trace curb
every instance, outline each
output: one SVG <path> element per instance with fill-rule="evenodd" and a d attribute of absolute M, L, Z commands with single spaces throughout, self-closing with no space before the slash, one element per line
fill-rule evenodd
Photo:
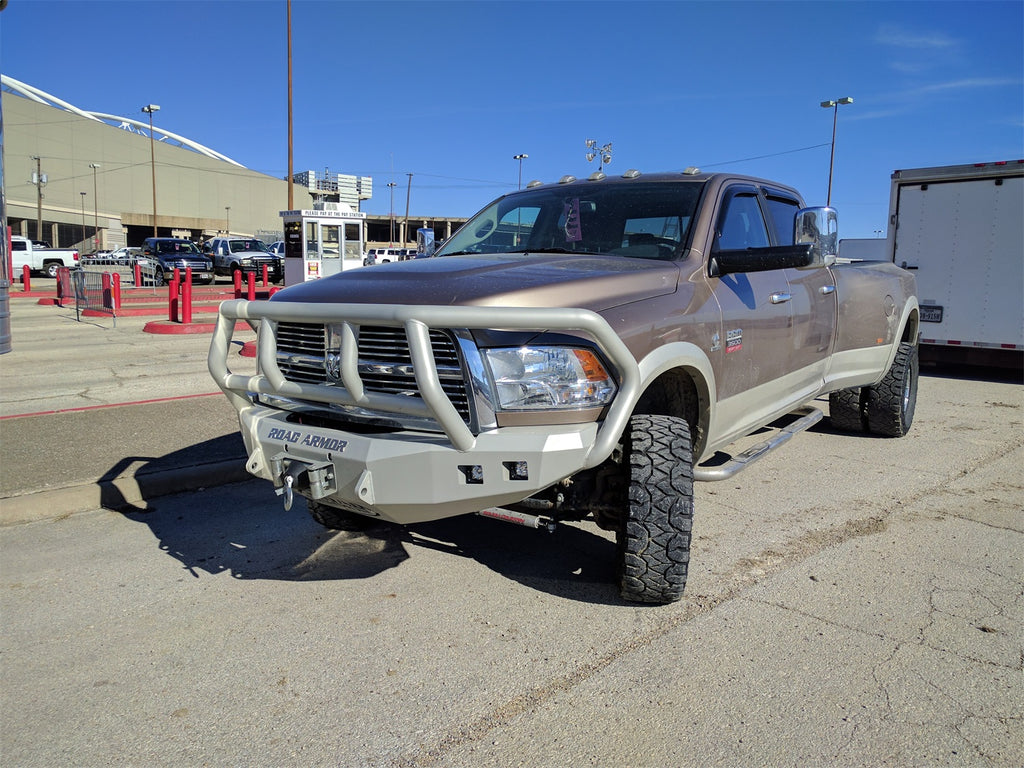
<path fill-rule="evenodd" d="M 196 323 L 184 324 L 180 322 L 167 320 L 147 322 L 143 328 L 143 332 L 154 334 L 198 334 L 213 333 L 216 328 L 216 323 Z M 237 321 L 235 330 L 250 330 L 250 326 L 245 321 Z"/>
<path fill-rule="evenodd" d="M 143 512 L 148 511 L 148 502 L 158 497 L 256 479 L 246 471 L 246 460 L 243 455 L 234 459 L 138 475 L 127 475 L 0 499 L 0 527 L 60 517 L 97 508 Z"/>

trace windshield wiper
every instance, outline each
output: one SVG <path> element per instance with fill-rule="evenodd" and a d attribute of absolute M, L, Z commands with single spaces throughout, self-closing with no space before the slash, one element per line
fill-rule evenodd
<path fill-rule="evenodd" d="M 575 250 L 559 247 L 548 247 L 546 248 L 524 248 L 509 250 L 505 252 L 512 253 L 523 253 L 525 254 L 534 253 L 538 254 L 543 253 L 577 254 L 578 255 L 586 252 L 574 251 Z"/>

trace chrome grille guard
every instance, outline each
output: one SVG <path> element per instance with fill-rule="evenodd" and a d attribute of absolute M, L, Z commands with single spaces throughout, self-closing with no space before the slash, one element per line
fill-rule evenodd
<path fill-rule="evenodd" d="M 585 467 L 594 467 L 612 454 L 640 392 L 640 369 L 626 346 L 604 319 L 592 311 L 572 308 L 457 307 L 405 305 L 334 304 L 232 300 L 221 303 L 208 357 L 208 368 L 215 381 L 238 411 L 251 405 L 250 393 L 280 396 L 435 419 L 455 449 L 465 452 L 473 449 L 477 439 L 443 391 L 434 362 L 428 329 L 486 329 L 583 332 L 591 337 L 619 374 L 621 386 L 599 430 Z M 341 327 L 340 386 L 300 383 L 288 380 L 277 365 L 276 323 L 281 322 L 330 323 Z M 359 375 L 355 326 L 365 324 L 404 328 L 409 345 L 416 384 L 422 399 L 366 391 Z M 258 372 L 255 376 L 231 373 L 227 359 L 236 322 L 245 321 L 258 330 Z"/>

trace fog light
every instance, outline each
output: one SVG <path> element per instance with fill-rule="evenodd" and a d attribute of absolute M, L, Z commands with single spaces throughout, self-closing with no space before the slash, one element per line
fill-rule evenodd
<path fill-rule="evenodd" d="M 509 480 L 516 481 L 524 481 L 529 479 L 528 472 L 528 465 L 526 461 L 510 461 L 503 463 L 508 472 Z"/>
<path fill-rule="evenodd" d="M 463 473 L 467 484 L 484 484 L 482 465 L 458 465 L 458 470 Z"/>

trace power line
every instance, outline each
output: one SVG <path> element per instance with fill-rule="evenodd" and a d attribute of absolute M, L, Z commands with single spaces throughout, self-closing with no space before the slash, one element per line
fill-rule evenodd
<path fill-rule="evenodd" d="M 699 163 L 698 166 L 702 168 L 710 168 L 769 158 L 806 151 L 820 148 L 830 146 L 828 142 L 816 145 L 758 156 L 710 164 L 706 163 Z"/>

